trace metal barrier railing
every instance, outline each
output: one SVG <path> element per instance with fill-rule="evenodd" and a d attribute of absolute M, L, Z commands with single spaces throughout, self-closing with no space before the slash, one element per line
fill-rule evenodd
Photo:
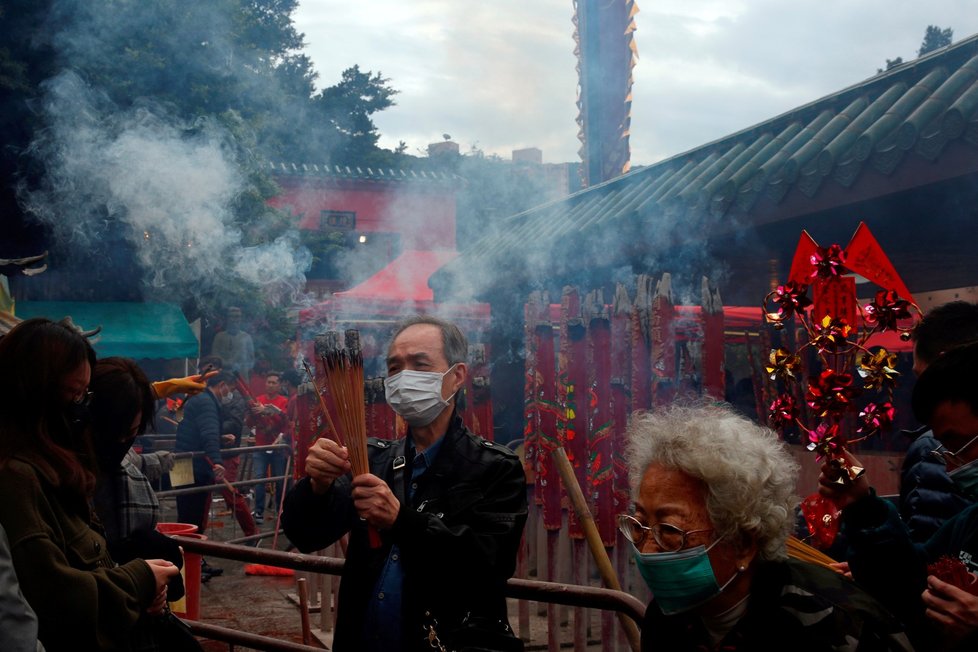
<path fill-rule="evenodd" d="M 323 647 L 314 647 L 261 635 L 250 633 L 192 620 L 184 620 L 190 627 L 195 636 L 228 643 L 230 645 L 237 645 L 246 646 L 251 649 L 274 652 L 322 652 Z"/>
<path fill-rule="evenodd" d="M 507 583 L 506 597 L 570 606 L 591 608 L 624 613 L 641 627 L 646 605 L 634 596 L 624 592 L 601 588 L 525 579 L 511 578 Z M 259 549 L 250 547 L 184 537 L 175 534 L 174 539 L 187 550 L 211 557 L 290 568 L 295 570 L 336 575 L 341 575 L 346 560 L 333 557 L 324 557 L 293 552 Z M 222 628 L 194 621 L 187 621 L 196 635 L 230 643 L 242 643 L 259 650 L 311 650 L 316 648 Z M 263 647 L 260 638 L 276 642 L 277 647 Z M 232 640 L 231 635 L 254 637 L 247 642 L 240 638 Z"/>
<path fill-rule="evenodd" d="M 246 487 L 266 483 L 275 483 L 288 479 L 289 475 L 281 475 L 248 479 L 225 483 L 217 483 L 210 485 L 192 486 L 155 492 L 158 499 L 162 499 L 191 494 L 205 492 L 219 491 L 226 488 L 228 484 L 233 487 Z M 291 452 L 291 447 L 287 444 L 276 444 L 278 445 L 256 446 L 221 449 L 222 455 L 234 455 L 276 450 L 283 450 Z M 201 457 L 206 454 L 200 450 L 191 452 L 176 452 L 172 454 L 176 459 L 185 458 Z"/>

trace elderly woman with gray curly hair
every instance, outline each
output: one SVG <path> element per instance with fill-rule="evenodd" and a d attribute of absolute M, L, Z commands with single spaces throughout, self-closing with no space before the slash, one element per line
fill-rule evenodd
<path fill-rule="evenodd" d="M 628 452 L 635 513 L 620 516 L 620 530 L 631 541 L 636 565 L 654 595 L 643 624 L 642 650 L 859 650 L 912 650 L 899 624 L 873 599 L 844 577 L 820 566 L 788 558 L 786 542 L 794 520 L 794 489 L 798 468 L 775 433 L 738 415 L 727 406 L 676 406 L 661 411 L 634 414 L 628 426 Z"/>

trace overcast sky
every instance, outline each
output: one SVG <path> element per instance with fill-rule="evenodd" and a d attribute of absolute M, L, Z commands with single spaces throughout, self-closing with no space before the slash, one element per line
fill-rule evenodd
<path fill-rule="evenodd" d="M 544 150 L 544 162 L 577 161 L 576 82 L 571 0 L 374 0 L 352 3 L 347 0 L 303 0 L 294 18 L 320 75 L 319 86 L 335 84 L 344 69 L 358 63 L 362 70 L 380 71 L 399 92 L 396 105 L 375 116 L 383 147 L 392 148 L 403 139 L 415 155 L 447 133 L 466 152 L 473 146 L 508 159 L 513 149 L 535 146 Z M 633 165 L 651 163 L 719 138 L 870 77 L 890 58 L 914 59 L 928 23 L 953 28 L 955 43 L 978 32 L 978 9 L 972 0 L 639 0 L 636 39 L 640 56 L 634 72 L 631 142 Z"/>

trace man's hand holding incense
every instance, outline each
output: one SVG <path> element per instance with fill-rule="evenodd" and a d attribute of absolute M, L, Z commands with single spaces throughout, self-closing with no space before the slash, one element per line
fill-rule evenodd
<path fill-rule="evenodd" d="M 978 597 L 964 590 L 930 575 L 927 579 L 927 588 L 921 596 L 926 608 L 926 617 L 935 623 L 944 634 L 943 642 L 948 645 L 953 645 L 978 632 Z"/>
<path fill-rule="evenodd" d="M 350 472 L 352 468 L 347 449 L 331 439 L 325 438 L 320 438 L 310 448 L 307 455 L 305 467 L 306 475 L 311 479 L 313 492 L 320 496 L 329 490 L 336 478 Z"/>
<path fill-rule="evenodd" d="M 359 515 L 370 525 L 379 530 L 384 530 L 392 527 L 399 513 L 400 503 L 385 481 L 370 473 L 354 476 L 352 484 L 352 495 L 355 507 Z"/>
<path fill-rule="evenodd" d="M 850 480 L 850 469 L 863 467 L 862 463 L 847 451 L 842 451 L 842 459 L 836 458 L 827 459 L 822 463 L 819 479 L 819 494 L 833 503 L 840 511 L 857 500 L 869 494 L 870 485 L 865 472 Z"/>

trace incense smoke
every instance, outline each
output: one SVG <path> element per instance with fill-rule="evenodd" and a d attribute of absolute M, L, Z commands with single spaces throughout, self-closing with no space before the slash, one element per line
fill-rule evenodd
<path fill-rule="evenodd" d="M 298 238 L 288 235 L 261 246 L 243 247 L 241 230 L 233 224 L 232 201 L 246 188 L 228 132 L 214 120 L 202 119 L 193 125 L 181 124 L 158 107 L 147 106 L 121 111 L 72 72 L 64 72 L 47 82 L 44 107 L 50 126 L 33 145 L 34 153 L 48 164 L 42 188 L 25 196 L 26 209 L 49 226 L 57 242 L 103 257 L 118 255 L 107 244 L 121 237 L 131 248 L 149 298 L 177 300 L 205 289 L 243 281 L 265 287 L 300 288 L 311 256 L 298 245 Z"/>

